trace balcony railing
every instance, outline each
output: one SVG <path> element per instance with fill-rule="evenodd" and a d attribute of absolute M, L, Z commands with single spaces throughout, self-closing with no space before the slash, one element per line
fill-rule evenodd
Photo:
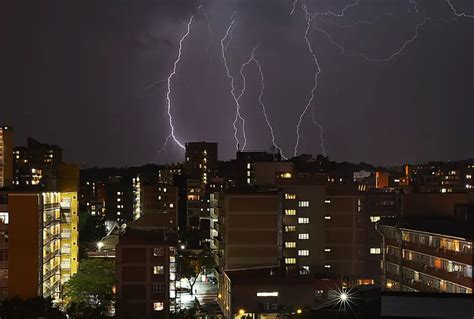
<path fill-rule="evenodd" d="M 474 261 L 474 255 L 470 254 L 444 249 L 421 244 L 417 244 L 409 242 L 405 242 L 405 248 L 413 251 L 418 252 L 456 262 L 472 265 Z"/>

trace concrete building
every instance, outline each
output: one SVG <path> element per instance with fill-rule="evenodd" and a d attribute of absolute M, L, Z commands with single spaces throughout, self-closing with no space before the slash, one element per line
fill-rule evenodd
<path fill-rule="evenodd" d="M 28 138 L 26 146 L 15 147 L 13 151 L 14 159 L 14 186 L 21 188 L 33 186 L 38 186 L 45 187 L 50 190 L 56 188 L 56 169 L 62 163 L 63 151 L 59 146 L 42 143 L 32 138 Z"/>
<path fill-rule="evenodd" d="M 7 187 L 11 186 L 13 178 L 13 131 L 12 127 L 4 126 L 0 126 L 0 188 Z"/>
<path fill-rule="evenodd" d="M 393 219 L 381 220 L 377 226 L 383 237 L 383 265 L 384 285 L 387 290 L 422 292 L 473 293 L 474 286 L 473 275 L 474 256 L 473 249 L 474 223 L 461 222 L 445 218 L 407 217 L 399 220 Z"/>
<path fill-rule="evenodd" d="M 211 142 L 190 142 L 186 143 L 185 158 L 184 170 L 186 175 L 188 175 L 193 179 L 198 179 L 203 185 L 207 184 L 211 176 L 216 172 L 217 168 L 217 143 Z"/>
<path fill-rule="evenodd" d="M 213 236 L 211 246 L 214 251 L 216 260 L 220 274 L 225 270 L 264 266 L 278 266 L 281 253 L 280 248 L 278 201 L 276 192 L 264 192 L 260 193 L 250 192 L 229 192 L 213 194 L 211 199 L 212 231 Z"/>
<path fill-rule="evenodd" d="M 255 169 L 254 164 L 260 162 L 281 162 L 281 154 L 276 153 L 276 154 L 265 152 L 267 151 L 238 151 L 236 154 L 236 159 L 233 165 L 233 170 L 232 174 L 236 180 L 238 185 L 253 185 L 255 182 Z"/>
<path fill-rule="evenodd" d="M 116 247 L 117 287 L 117 318 L 128 318 L 132 316 L 138 318 L 168 318 L 170 312 L 176 311 L 176 243 L 174 239 L 166 235 L 163 231 L 145 230 L 136 229 L 128 226 L 125 232 L 120 236 L 118 245 Z"/>
<path fill-rule="evenodd" d="M 1 215 L 3 219 L 3 236 L 8 235 L 8 243 L 4 242 L 2 249 L 3 260 L 1 273 L 3 277 L 1 294 L 6 297 L 32 298 L 37 296 L 50 297 L 56 302 L 61 302 L 63 297 L 62 286 L 78 269 L 77 192 L 49 192 L 37 193 L 15 192 L 6 192 L 1 194 L 3 204 L 0 207 Z"/>
<path fill-rule="evenodd" d="M 224 271 L 222 286 L 223 290 L 219 295 L 218 301 L 225 318 L 263 318 L 280 318 L 292 314 L 302 314 L 303 309 L 307 309 L 327 301 L 328 292 L 338 286 L 336 282 L 327 278 L 316 278 L 300 267 L 259 267 Z"/>
<path fill-rule="evenodd" d="M 133 179 L 133 202 L 134 220 L 138 219 L 146 215 L 153 215 L 155 220 L 155 226 L 160 227 L 172 232 L 177 233 L 178 229 L 178 189 L 174 186 L 160 183 L 144 182 L 138 176 Z"/>
<path fill-rule="evenodd" d="M 251 171 L 252 184 L 258 186 L 275 186 L 278 178 L 290 178 L 294 172 L 294 164 L 290 162 L 255 162 L 253 165 L 253 176 Z"/>

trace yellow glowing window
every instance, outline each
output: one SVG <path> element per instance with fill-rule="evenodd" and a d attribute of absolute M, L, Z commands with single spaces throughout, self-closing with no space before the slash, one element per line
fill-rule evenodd
<path fill-rule="evenodd" d="M 154 311 L 163 311 L 164 309 L 164 303 L 162 302 L 155 302 L 154 301 L 153 306 Z"/>
<path fill-rule="evenodd" d="M 285 247 L 288 248 L 295 248 L 296 246 L 296 242 L 285 242 Z"/>
<path fill-rule="evenodd" d="M 296 199 L 296 194 L 293 194 L 285 193 L 285 199 L 289 200 Z"/>
<path fill-rule="evenodd" d="M 285 211 L 285 215 L 296 215 L 296 210 L 292 209 L 286 209 Z"/>
<path fill-rule="evenodd" d="M 285 232 L 292 232 L 296 231 L 296 226 L 285 226 Z"/>
<path fill-rule="evenodd" d="M 296 264 L 296 258 L 285 258 L 285 263 L 288 264 Z"/>
<path fill-rule="evenodd" d="M 280 177 L 283 178 L 288 179 L 292 178 L 292 174 L 288 172 L 280 174 Z"/>

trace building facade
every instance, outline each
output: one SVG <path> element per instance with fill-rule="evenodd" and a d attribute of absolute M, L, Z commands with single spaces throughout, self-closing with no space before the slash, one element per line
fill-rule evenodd
<path fill-rule="evenodd" d="M 473 244 L 474 227 L 472 224 L 460 223 L 448 219 L 406 218 L 401 220 L 383 220 L 376 226 L 383 236 L 383 269 L 384 287 L 388 290 L 419 292 L 473 293 L 474 285 L 472 268 L 474 263 Z"/>
<path fill-rule="evenodd" d="M 217 154 L 218 150 L 217 143 L 209 142 L 190 142 L 186 143 L 185 158 L 185 163 L 184 168 L 185 174 L 189 175 L 191 178 L 199 180 L 203 185 L 207 184 L 210 178 L 215 172 L 217 169 Z"/>
<path fill-rule="evenodd" d="M 7 187 L 11 186 L 13 178 L 13 128 L 6 126 L 0 126 L 0 188 Z"/>
<path fill-rule="evenodd" d="M 128 318 L 132 316 L 138 318 L 168 318 L 170 312 L 176 311 L 176 243 L 162 231 L 146 230 L 141 230 L 128 227 L 124 233 L 120 236 L 118 245 L 116 247 L 117 287 L 117 318 Z"/>

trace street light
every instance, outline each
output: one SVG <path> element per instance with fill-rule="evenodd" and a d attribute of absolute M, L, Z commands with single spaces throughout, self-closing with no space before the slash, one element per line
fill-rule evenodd
<path fill-rule="evenodd" d="M 245 314 L 245 310 L 244 309 L 240 309 L 239 312 L 240 315 L 244 315 Z"/>
<path fill-rule="evenodd" d="M 344 292 L 340 294 L 340 298 L 342 302 L 345 302 L 348 298 L 348 297 L 347 293 Z"/>

